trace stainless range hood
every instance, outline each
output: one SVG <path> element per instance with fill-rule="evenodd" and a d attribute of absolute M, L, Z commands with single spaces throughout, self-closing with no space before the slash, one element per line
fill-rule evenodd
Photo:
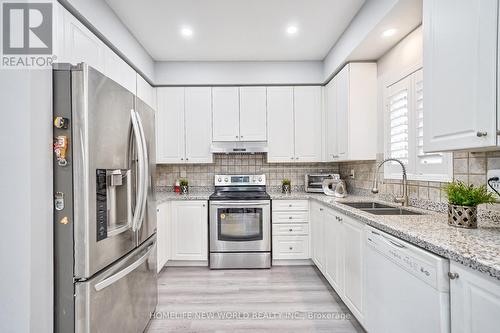
<path fill-rule="evenodd" d="M 267 142 L 263 141 L 249 142 L 243 142 L 235 141 L 233 142 L 213 142 L 211 146 L 211 152 L 214 153 L 236 154 L 249 153 L 263 153 L 268 152 Z"/>

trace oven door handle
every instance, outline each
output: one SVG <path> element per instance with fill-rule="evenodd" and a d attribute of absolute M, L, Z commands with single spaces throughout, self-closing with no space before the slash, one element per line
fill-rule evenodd
<path fill-rule="evenodd" d="M 263 206 L 268 206 L 271 204 L 269 203 L 258 203 L 242 202 L 238 203 L 230 202 L 226 202 L 224 203 L 211 203 L 211 206 L 216 207 L 236 206 L 241 207 L 247 207 L 252 206 L 250 207 Z"/>

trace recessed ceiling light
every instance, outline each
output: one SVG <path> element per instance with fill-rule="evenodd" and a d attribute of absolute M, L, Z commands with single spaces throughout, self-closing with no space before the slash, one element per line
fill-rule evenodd
<path fill-rule="evenodd" d="M 182 37 L 183 36 L 187 38 L 191 37 L 193 34 L 193 30 L 191 28 L 187 27 L 183 27 L 181 30 Z"/>
<path fill-rule="evenodd" d="M 297 33 L 298 31 L 298 27 L 294 25 L 291 25 L 287 27 L 286 31 L 289 35 L 293 35 Z"/>
<path fill-rule="evenodd" d="M 394 35 L 397 31 L 396 29 L 393 28 L 385 30 L 382 34 L 383 37 L 390 37 Z"/>

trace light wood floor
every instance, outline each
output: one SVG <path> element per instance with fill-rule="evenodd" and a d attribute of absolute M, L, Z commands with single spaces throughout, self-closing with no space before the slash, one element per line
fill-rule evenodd
<path fill-rule="evenodd" d="M 345 305 L 316 269 L 312 266 L 276 266 L 268 270 L 211 270 L 199 267 L 165 267 L 159 275 L 159 301 L 156 314 L 149 327 L 147 333 L 170 332 L 201 332 L 205 333 L 270 332 L 276 333 L 313 332 L 332 332 L 336 333 L 355 332 L 364 332 Z M 312 314 L 323 317 L 311 319 Z"/>

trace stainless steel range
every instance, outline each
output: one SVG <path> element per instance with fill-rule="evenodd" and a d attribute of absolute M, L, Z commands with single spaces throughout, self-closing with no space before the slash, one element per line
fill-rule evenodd
<path fill-rule="evenodd" d="M 210 269 L 247 268 L 271 268 L 271 236 L 270 197 L 266 192 L 266 186 L 265 175 L 215 175 L 215 193 L 210 196 L 209 200 L 210 213 L 209 217 L 210 247 Z"/>

